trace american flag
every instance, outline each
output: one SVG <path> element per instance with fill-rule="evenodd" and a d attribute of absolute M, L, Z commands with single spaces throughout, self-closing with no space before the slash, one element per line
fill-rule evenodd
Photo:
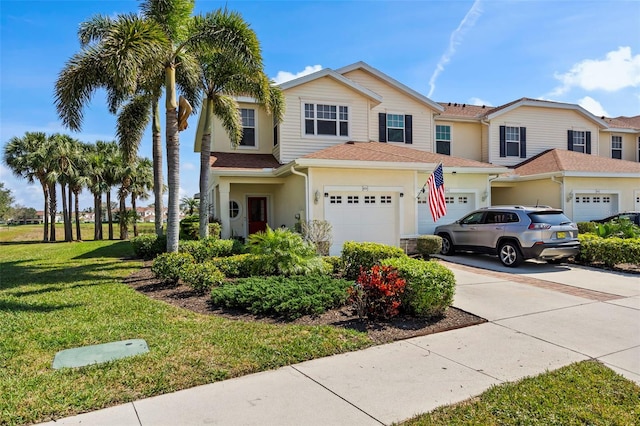
<path fill-rule="evenodd" d="M 446 214 L 445 191 L 443 173 L 442 162 L 436 168 L 427 180 L 428 192 L 428 200 L 430 209 L 434 222 Z"/>

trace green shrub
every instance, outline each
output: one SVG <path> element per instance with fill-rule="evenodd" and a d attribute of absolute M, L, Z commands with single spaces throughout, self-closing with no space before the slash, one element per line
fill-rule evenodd
<path fill-rule="evenodd" d="M 199 215 L 190 215 L 180 220 L 179 225 L 179 238 L 182 240 L 195 240 L 199 238 Z"/>
<path fill-rule="evenodd" d="M 256 315 L 274 315 L 288 319 L 294 319 L 307 314 L 320 314 L 330 309 L 342 306 L 347 302 L 347 290 L 352 284 L 345 280 L 334 279 L 326 275 L 286 276 L 256 277 L 241 279 L 233 283 L 226 283 L 219 287 L 213 288 L 211 295 L 214 304 L 230 308 L 237 308 L 244 309 Z"/>
<path fill-rule="evenodd" d="M 257 256 L 249 254 L 238 254 L 233 256 L 214 258 L 210 260 L 226 277 L 233 278 L 242 278 L 251 276 L 254 272 L 254 271 L 259 272 L 255 266 Z"/>
<path fill-rule="evenodd" d="M 324 256 L 323 259 L 325 263 L 329 264 L 331 268 L 330 271 L 334 274 L 342 274 L 344 267 L 342 260 L 342 258 L 338 256 Z"/>
<path fill-rule="evenodd" d="M 434 254 L 440 253 L 442 246 L 442 237 L 435 235 L 420 235 L 417 239 L 417 252 L 424 258 L 428 258 Z"/>
<path fill-rule="evenodd" d="M 396 268 L 400 277 L 404 278 L 407 282 L 405 291 L 402 297 L 402 307 L 407 313 L 419 317 L 435 317 L 443 315 L 445 311 L 453 302 L 455 291 L 455 276 L 448 268 L 434 261 L 426 261 L 404 257 L 383 260 L 381 264 Z"/>
<path fill-rule="evenodd" d="M 592 222 L 578 222 L 577 225 L 579 234 L 595 233 L 596 229 L 596 223 Z"/>
<path fill-rule="evenodd" d="M 190 286 L 199 293 L 204 293 L 212 288 L 220 285 L 224 282 L 225 276 L 216 266 L 214 262 L 209 261 L 202 263 L 193 263 L 184 265 L 180 277 L 184 283 Z"/>
<path fill-rule="evenodd" d="M 223 240 L 213 237 L 209 237 L 201 240 L 194 240 L 180 241 L 179 251 L 192 254 L 197 262 L 202 262 L 217 257 L 231 256 L 236 251 L 240 250 L 237 246 L 242 244 L 234 240 Z"/>
<path fill-rule="evenodd" d="M 218 222 L 210 222 L 209 225 L 209 237 L 211 238 L 215 238 L 219 239 L 221 236 L 221 224 Z"/>
<path fill-rule="evenodd" d="M 349 301 L 352 305 L 356 313 L 360 318 L 381 319 L 389 319 L 395 316 L 400 312 L 401 300 L 402 295 L 406 287 L 406 281 L 398 276 L 397 269 L 387 266 L 375 265 L 369 270 L 362 270 L 353 286 L 349 290 Z"/>
<path fill-rule="evenodd" d="M 159 237 L 155 234 L 142 234 L 130 240 L 136 257 L 141 258 L 145 260 L 149 260 L 166 251 L 166 236 Z"/>
<path fill-rule="evenodd" d="M 281 228 L 274 230 L 267 226 L 266 231 L 253 234 L 249 236 L 248 246 L 251 253 L 257 255 L 256 261 L 258 270 L 265 274 L 301 275 L 315 273 L 326 273 L 326 267 L 320 256 L 317 256 L 314 245 L 304 241 L 300 234 L 295 233 L 290 230 Z"/>
<path fill-rule="evenodd" d="M 181 253 L 177 252 L 175 253 L 164 253 L 157 256 L 153 262 L 151 270 L 157 277 L 168 282 L 177 283 L 177 282 L 181 276 L 183 268 L 187 265 L 194 263 L 194 259 L 192 255 L 188 253 Z"/>
<path fill-rule="evenodd" d="M 640 264 L 640 238 L 626 239 L 616 237 L 606 238 L 599 238 L 591 233 L 584 235 L 578 235 L 581 243 L 580 251 L 576 259 L 578 262 L 587 263 L 603 263 L 607 266 L 612 267 L 617 264 L 625 263 Z"/>
<path fill-rule="evenodd" d="M 344 243 L 342 251 L 342 259 L 345 269 L 345 278 L 350 279 L 355 279 L 359 276 L 361 268 L 364 270 L 370 270 L 376 264 L 382 260 L 388 258 L 406 256 L 402 249 L 384 244 L 368 242 L 360 242 L 348 241 Z"/>
<path fill-rule="evenodd" d="M 602 224 L 596 224 L 595 234 L 603 238 L 610 238 L 614 237 L 621 238 L 640 238 L 640 228 L 628 219 L 625 217 Z"/>

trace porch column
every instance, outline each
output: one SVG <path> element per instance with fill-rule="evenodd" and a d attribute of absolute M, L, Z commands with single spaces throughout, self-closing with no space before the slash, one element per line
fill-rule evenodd
<path fill-rule="evenodd" d="M 230 184 L 227 182 L 219 182 L 219 205 L 221 225 L 221 238 L 226 239 L 230 238 L 231 234 L 231 229 L 229 213 L 229 200 Z"/>

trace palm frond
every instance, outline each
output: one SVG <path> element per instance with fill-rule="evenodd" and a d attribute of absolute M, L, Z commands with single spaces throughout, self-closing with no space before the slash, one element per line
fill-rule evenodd
<path fill-rule="evenodd" d="M 213 114 L 220 119 L 223 127 L 229 136 L 233 146 L 237 146 L 241 142 L 243 131 L 242 123 L 239 111 L 239 107 L 237 101 L 232 96 L 226 95 L 217 95 L 213 103 Z"/>

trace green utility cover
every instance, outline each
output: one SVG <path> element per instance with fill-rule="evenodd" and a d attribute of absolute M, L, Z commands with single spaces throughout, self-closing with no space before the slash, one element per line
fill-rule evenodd
<path fill-rule="evenodd" d="M 121 341 L 63 350 L 56 354 L 53 361 L 53 369 L 81 367 L 88 365 L 106 362 L 149 352 L 149 349 L 145 340 L 141 339 L 132 339 Z"/>

